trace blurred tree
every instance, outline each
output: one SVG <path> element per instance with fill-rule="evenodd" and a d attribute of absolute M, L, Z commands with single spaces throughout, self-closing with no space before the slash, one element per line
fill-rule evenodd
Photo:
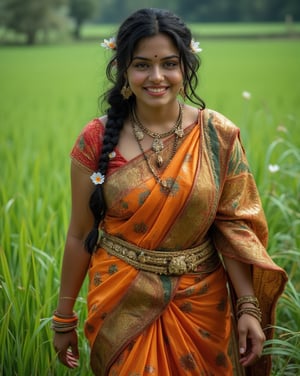
<path fill-rule="evenodd" d="M 163 0 L 165 1 L 157 0 L 101 0 L 99 6 L 100 10 L 98 20 L 105 23 L 118 23 L 135 10 L 145 7 L 150 7 L 167 8 L 181 16 L 187 22 L 222 22 L 245 21 L 250 22 L 263 21 L 284 21 L 287 14 L 296 21 L 300 21 L 300 0 L 294 0 L 222 0 Z"/>
<path fill-rule="evenodd" d="M 139 8 L 150 7 L 167 8 L 181 16 L 187 22 L 223 22 L 244 21 L 249 22 L 282 21 L 286 20 L 292 30 L 292 21 L 300 21 L 300 0 L 184 0 L 164 0 L 163 4 L 158 0 L 35 0 L 0 0 L 0 26 L 26 35 L 27 44 L 34 44 L 38 32 L 66 26 L 66 15 L 71 16 L 75 23 L 74 37 L 79 40 L 82 22 L 93 20 L 105 23 L 118 23 L 125 19 L 128 15 Z"/>
<path fill-rule="evenodd" d="M 300 21 L 300 1 L 298 0 L 286 0 L 282 6 L 281 13 L 281 18 L 287 18 L 291 20 L 289 21 L 297 20 L 295 21 Z"/>
<path fill-rule="evenodd" d="M 2 12 L 1 20 L 5 27 L 26 35 L 27 44 L 31 45 L 35 43 L 37 32 L 41 30 L 46 31 L 52 28 L 56 28 L 62 24 L 62 19 L 61 8 L 66 2 L 66 0 L 1 0 L 1 14 Z"/>
<path fill-rule="evenodd" d="M 101 0 L 99 7 L 100 11 L 98 21 L 105 23 L 120 23 L 128 16 L 133 12 L 139 9 L 144 8 L 150 7 L 155 8 L 163 8 L 168 9 L 176 13 L 177 11 L 178 4 L 180 0 L 164 0 L 163 5 L 161 0 L 105 0 Z"/>
<path fill-rule="evenodd" d="M 6 0 L 0 0 L 0 26 L 5 26 L 7 22 L 9 14 L 7 7 Z"/>
<path fill-rule="evenodd" d="M 84 21 L 89 20 L 93 18 L 95 18 L 98 7 L 99 0 L 70 0 L 70 15 L 75 21 L 75 26 L 74 35 L 75 39 L 80 39 L 80 33 L 82 25 Z"/>
<path fill-rule="evenodd" d="M 236 3 L 230 0 L 185 0 L 184 2 L 180 2 L 178 6 L 178 13 L 186 20 L 190 22 L 223 22 L 227 20 L 235 20 L 237 17 L 236 10 Z"/>

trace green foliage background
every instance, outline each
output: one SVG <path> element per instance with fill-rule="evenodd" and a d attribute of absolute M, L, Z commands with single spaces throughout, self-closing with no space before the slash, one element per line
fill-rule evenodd
<path fill-rule="evenodd" d="M 78 44 L 50 45 L 34 47 L 0 47 L 0 54 L 0 156 L 1 164 L 0 199 L 0 375 L 88 375 L 88 349 L 82 331 L 86 308 L 85 303 L 86 283 L 76 304 L 80 317 L 80 334 L 81 362 L 79 370 L 70 372 L 57 363 L 51 345 L 52 337 L 49 322 L 56 305 L 60 274 L 60 268 L 70 209 L 69 152 L 81 128 L 92 118 L 103 113 L 98 107 L 98 97 L 107 87 L 103 72 L 110 53 L 100 48 L 99 41 Z M 275 350 L 273 375 L 295 375 L 299 370 L 299 300 L 300 260 L 299 253 L 300 215 L 299 211 L 300 153 L 299 125 L 300 117 L 300 88 L 299 84 L 300 44 L 299 40 L 210 40 L 204 38 L 201 42 L 203 63 L 200 72 L 201 83 L 199 92 L 209 107 L 225 114 L 241 127 L 244 144 L 261 193 L 270 226 L 270 238 L 269 251 L 273 258 L 290 273 L 290 284 L 279 305 L 277 339 Z M 281 170 L 272 174 L 267 167 L 277 163 Z M 242 96 L 243 91 L 251 92 L 251 100 L 245 100 Z"/>

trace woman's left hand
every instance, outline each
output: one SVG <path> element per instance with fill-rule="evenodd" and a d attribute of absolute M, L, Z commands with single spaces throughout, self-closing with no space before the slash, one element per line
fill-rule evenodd
<path fill-rule="evenodd" d="M 260 357 L 262 353 L 264 343 L 266 339 L 265 335 L 258 320 L 250 315 L 244 313 L 238 320 L 239 345 L 240 353 L 241 357 L 240 362 L 243 366 L 249 366 L 256 362 Z"/>

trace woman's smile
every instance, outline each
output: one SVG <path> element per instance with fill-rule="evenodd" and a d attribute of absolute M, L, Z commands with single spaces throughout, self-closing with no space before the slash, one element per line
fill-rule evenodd
<path fill-rule="evenodd" d="M 145 87 L 144 89 L 151 95 L 157 96 L 161 96 L 161 95 L 165 94 L 168 88 L 169 87 L 164 86 L 164 87 L 159 86 L 161 87 Z"/>
<path fill-rule="evenodd" d="M 136 101 L 144 104 L 153 105 L 149 100 L 157 99 L 165 100 L 159 102 L 155 101 L 154 104 L 165 104 L 176 100 L 178 94 L 183 82 L 183 77 L 179 55 L 178 51 L 169 37 L 163 34 L 159 34 L 152 37 L 144 38 L 138 43 L 133 55 L 132 61 L 127 71 L 127 78 L 129 86 L 136 97 Z"/>

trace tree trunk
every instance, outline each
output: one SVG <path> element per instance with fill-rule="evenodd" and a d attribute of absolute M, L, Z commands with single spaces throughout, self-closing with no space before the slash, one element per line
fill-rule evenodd
<path fill-rule="evenodd" d="M 34 45 L 36 41 L 36 31 L 32 30 L 31 30 L 29 31 L 28 31 L 26 35 L 27 35 L 27 45 Z"/>
<path fill-rule="evenodd" d="M 76 40 L 80 40 L 81 39 L 81 35 L 80 34 L 82 22 L 78 20 L 77 20 L 75 25 L 74 34 L 73 32 L 74 37 Z"/>

